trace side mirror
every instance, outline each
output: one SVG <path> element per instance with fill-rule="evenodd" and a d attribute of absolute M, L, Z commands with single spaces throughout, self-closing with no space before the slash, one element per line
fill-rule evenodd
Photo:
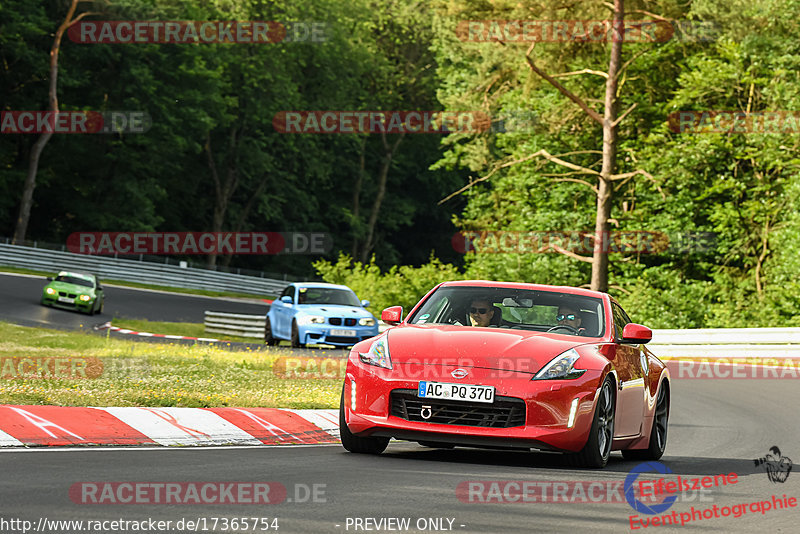
<path fill-rule="evenodd" d="M 288 304 L 292 304 L 293 302 L 293 300 L 291 296 L 285 295 L 287 296 L 282 296 L 280 299 L 281 302 Z"/>
<path fill-rule="evenodd" d="M 381 320 L 385 323 L 393 326 L 398 324 L 402 321 L 402 317 L 403 311 L 402 306 L 395 306 L 384 309 L 381 314 Z"/>
<path fill-rule="evenodd" d="M 645 326 L 634 323 L 629 323 L 623 327 L 622 342 L 627 343 L 638 343 L 645 344 L 652 340 L 652 330 Z"/>
<path fill-rule="evenodd" d="M 365 308 L 370 306 L 370 301 L 366 300 L 362 300 L 361 303 L 362 307 L 364 307 Z"/>
<path fill-rule="evenodd" d="M 46 277 L 46 280 L 49 281 L 53 281 L 53 277 Z"/>

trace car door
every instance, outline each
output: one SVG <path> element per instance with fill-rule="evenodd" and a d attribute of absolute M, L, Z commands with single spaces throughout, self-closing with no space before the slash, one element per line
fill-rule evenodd
<path fill-rule="evenodd" d="M 273 312 L 272 317 L 275 323 L 273 327 L 273 331 L 275 335 L 284 339 L 290 339 L 290 334 L 289 330 L 291 322 L 290 318 L 291 316 L 292 304 L 285 303 L 281 300 L 286 296 L 291 297 L 294 302 L 295 294 L 295 286 L 290 284 L 277 299 L 273 301 L 271 308 Z"/>
<path fill-rule="evenodd" d="M 612 301 L 612 308 L 615 331 L 616 354 L 614 360 L 614 364 L 617 371 L 619 380 L 615 426 L 615 434 L 620 437 L 640 434 L 645 403 L 645 383 L 641 345 L 622 342 L 622 335 L 624 326 L 631 322 L 627 315 L 617 303 Z"/>

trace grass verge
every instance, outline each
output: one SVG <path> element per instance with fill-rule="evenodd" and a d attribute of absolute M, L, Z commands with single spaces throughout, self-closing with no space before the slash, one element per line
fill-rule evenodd
<path fill-rule="evenodd" d="M 338 408 L 342 379 L 284 379 L 273 373 L 273 365 L 278 357 L 287 353 L 277 350 L 231 352 L 213 346 L 140 343 L 83 333 L 23 327 L 0 321 L 0 404 L 62 405 L 67 406 L 235 407 Z M 71 378 L 52 378 L 32 377 L 37 366 L 49 365 L 52 372 L 60 362 L 65 362 L 62 370 L 74 365 L 66 360 L 88 363 L 85 379 L 76 373 Z"/>
<path fill-rule="evenodd" d="M 226 334 L 208 333 L 205 332 L 204 324 L 200 323 L 162 322 L 134 319 L 120 318 L 114 318 L 111 322 L 113 326 L 141 332 L 146 332 L 158 334 L 175 335 L 200 338 L 211 338 L 230 341 L 253 343 L 263 343 L 263 336 L 256 338 L 249 338 L 230 335 Z"/>

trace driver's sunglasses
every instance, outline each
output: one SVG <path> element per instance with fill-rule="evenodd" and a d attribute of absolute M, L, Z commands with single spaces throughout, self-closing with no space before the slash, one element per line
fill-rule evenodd
<path fill-rule="evenodd" d="M 558 314 L 556 317 L 557 321 L 562 321 L 565 319 L 572 321 L 576 320 L 576 315 L 574 314 L 566 314 L 568 315 L 562 314 Z"/>
<path fill-rule="evenodd" d="M 470 307 L 470 314 L 480 314 L 482 315 L 488 313 L 488 308 L 476 308 L 472 307 L 471 309 Z"/>

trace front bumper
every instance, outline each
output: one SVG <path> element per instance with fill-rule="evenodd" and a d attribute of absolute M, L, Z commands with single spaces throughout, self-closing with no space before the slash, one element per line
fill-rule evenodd
<path fill-rule="evenodd" d="M 468 378 L 454 379 L 450 373 L 457 367 L 414 364 L 401 364 L 390 370 L 364 364 L 351 353 L 345 380 L 345 416 L 350 431 L 360 436 L 380 436 L 401 439 L 436 441 L 475 446 L 514 448 L 529 448 L 575 452 L 581 450 L 587 441 L 593 418 L 597 391 L 603 377 L 602 371 L 587 370 L 581 377 L 571 380 L 532 381 L 530 373 L 479 368 L 469 368 Z M 414 421 L 392 414 L 392 392 L 398 390 L 416 390 L 420 380 L 465 384 L 491 385 L 495 387 L 495 398 L 506 397 L 524 402 L 525 412 L 522 424 L 502 428 L 458 424 L 458 418 L 446 424 Z M 577 399 L 573 425 L 567 425 L 573 399 Z M 472 413 L 471 407 L 480 408 L 479 404 L 463 403 L 465 413 Z M 356 384 L 355 411 L 351 404 L 352 384 Z M 437 410 L 437 399 L 430 399 L 427 404 Z"/>
<path fill-rule="evenodd" d="M 59 308 L 80 311 L 86 313 L 90 312 L 95 305 L 95 299 L 93 298 L 88 301 L 81 300 L 77 297 L 75 297 L 73 302 L 68 302 L 63 300 L 59 300 L 59 295 L 50 295 L 44 292 L 41 300 L 43 304 Z"/>
<path fill-rule="evenodd" d="M 300 326 L 298 332 L 300 338 L 300 342 L 304 344 L 326 344 L 338 346 L 350 346 L 367 339 L 377 336 L 379 332 L 377 324 L 373 326 L 334 326 L 326 324 L 312 324 Z M 336 332 L 331 332 L 337 330 L 349 330 L 356 335 L 350 336 L 343 336 Z"/>

